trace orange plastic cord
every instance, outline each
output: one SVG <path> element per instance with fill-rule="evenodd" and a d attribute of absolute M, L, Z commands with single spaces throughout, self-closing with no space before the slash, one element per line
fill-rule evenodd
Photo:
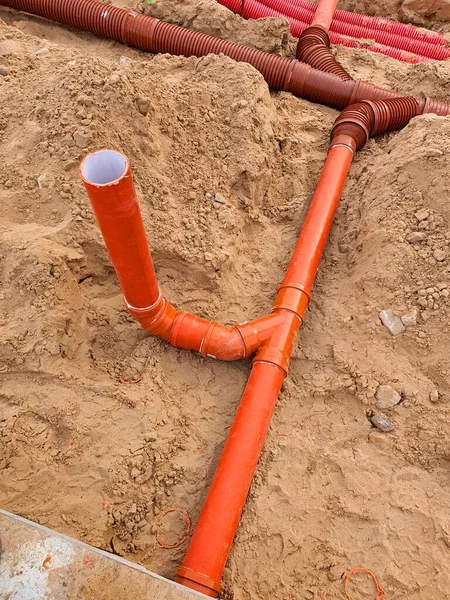
<path fill-rule="evenodd" d="M 169 508 L 161 515 L 161 519 L 169 513 L 175 512 L 179 512 L 184 517 L 186 524 L 186 528 L 181 537 L 179 541 L 174 544 L 170 545 L 166 544 L 158 538 L 158 532 L 156 532 L 155 537 L 158 545 L 165 549 L 173 549 L 177 548 L 182 545 L 187 538 L 191 530 L 191 522 L 189 517 L 187 513 L 184 509 Z"/>
<path fill-rule="evenodd" d="M 375 600 L 382 600 L 382 599 L 386 592 L 380 585 L 377 580 L 375 575 L 370 571 L 364 568 L 356 567 L 349 572 L 346 577 L 344 583 L 344 591 L 347 599 L 352 600 L 348 590 L 348 584 L 351 577 L 358 572 L 362 572 L 370 576 L 373 580 L 376 587 L 377 594 L 378 594 Z"/>
<path fill-rule="evenodd" d="M 142 379 L 141 377 L 128 381 L 119 376 L 118 379 L 121 384 L 130 385 L 132 385 L 140 382 Z"/>

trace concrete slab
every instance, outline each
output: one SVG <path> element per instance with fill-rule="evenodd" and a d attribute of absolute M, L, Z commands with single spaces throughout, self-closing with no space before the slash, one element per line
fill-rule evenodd
<path fill-rule="evenodd" d="M 159 576 L 134 563 L 92 547 L 79 541 L 7 512 L 0 510 L 0 600 L 195 600 L 206 599 L 204 595 L 189 591 L 175 583 Z"/>

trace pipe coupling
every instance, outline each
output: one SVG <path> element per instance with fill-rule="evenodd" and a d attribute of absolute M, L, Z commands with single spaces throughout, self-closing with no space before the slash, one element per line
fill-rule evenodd
<path fill-rule="evenodd" d="M 421 113 L 423 108 L 417 99 L 410 97 L 401 97 L 384 100 L 363 100 L 344 109 L 335 122 L 331 134 L 331 146 L 341 145 L 344 137 L 353 139 L 357 151 L 366 145 L 368 138 L 384 133 L 401 129 L 407 125 L 411 119 Z"/>

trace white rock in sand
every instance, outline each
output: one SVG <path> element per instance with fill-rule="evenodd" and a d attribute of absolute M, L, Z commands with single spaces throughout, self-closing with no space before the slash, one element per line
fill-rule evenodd
<path fill-rule="evenodd" d="M 401 400 L 401 396 L 395 389 L 388 385 L 380 385 L 377 390 L 375 395 L 377 402 L 378 407 L 382 409 L 390 408 L 398 404 Z"/>
<path fill-rule="evenodd" d="M 379 313 L 379 317 L 382 323 L 389 331 L 393 336 L 399 335 L 401 333 L 405 331 L 405 327 L 402 322 L 400 318 L 394 314 L 392 310 L 383 310 Z"/>

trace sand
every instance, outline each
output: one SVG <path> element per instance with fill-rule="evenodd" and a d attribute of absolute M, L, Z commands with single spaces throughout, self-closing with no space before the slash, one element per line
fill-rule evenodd
<path fill-rule="evenodd" d="M 148 55 L 22 14 L 0 8 L 0 64 L 11 72 L 0 80 L 0 507 L 139 563 L 171 579 L 185 549 L 163 550 L 155 542 L 155 530 L 169 543 L 177 540 L 185 524 L 174 512 L 160 521 L 166 507 L 184 508 L 195 523 L 249 372 L 249 362 L 225 364 L 171 347 L 143 332 L 123 307 L 120 290 L 76 168 L 87 152 L 106 146 L 125 152 L 130 159 L 159 279 L 165 293 L 177 307 L 226 324 L 260 316 L 269 311 L 325 159 L 329 132 L 338 112 L 282 93 L 271 93 L 255 69 L 223 57 L 190 58 Z M 343 576 L 355 565 L 373 570 L 391 600 L 448 600 L 450 585 L 450 357 L 450 236 L 449 181 L 450 118 L 426 116 L 414 119 L 404 131 L 370 141 L 353 164 L 314 290 L 306 322 L 295 346 L 289 378 L 285 382 L 225 573 L 223 598 L 238 600 L 311 600 L 321 598 L 324 587 L 330 598 L 343 598 Z M 291 57 L 294 45 L 283 19 L 246 22 L 207 0 L 156 0 L 152 6 L 132 0 L 116 2 L 201 30 Z M 337 48 L 338 57 L 353 75 L 404 92 L 450 100 L 450 62 L 410 66 L 372 53 Z M 394 432 L 384 434 L 370 424 L 378 385 L 389 385 L 401 395 L 401 403 L 382 411 L 394 424 Z M 416 309 L 418 322 L 394 338 L 379 320 L 381 309 L 403 316 Z M 356 575 L 352 589 L 354 598 L 375 598 L 372 582 Z M 142 380 L 134 385 L 121 385 L 118 378 Z M 422 242 L 408 242 L 416 232 L 425 234 Z"/>

